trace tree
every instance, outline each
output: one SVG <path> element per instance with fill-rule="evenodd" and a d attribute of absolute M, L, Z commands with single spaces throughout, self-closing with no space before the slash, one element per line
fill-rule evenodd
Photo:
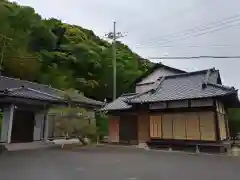
<path fill-rule="evenodd" d="M 96 124 L 92 124 L 93 120 L 94 117 L 91 117 L 87 110 L 83 108 L 81 108 L 74 106 L 73 101 L 82 98 L 82 94 L 77 91 L 78 90 L 72 89 L 68 89 L 65 93 L 61 94 L 67 102 L 68 106 L 69 107 L 56 108 L 51 110 L 50 112 L 51 114 L 55 114 L 54 122 L 55 122 L 56 135 L 59 136 L 63 136 L 67 138 L 70 137 L 77 137 L 83 145 L 87 144 L 85 140 L 85 138 L 95 139 L 97 135 L 98 131 L 97 130 Z"/>
<path fill-rule="evenodd" d="M 0 34 L 12 39 L 11 41 L 8 41 L 4 52 L 3 65 L 4 75 L 16 77 L 50 85 L 55 88 L 64 89 L 74 88 L 82 92 L 87 96 L 98 100 L 112 99 L 112 51 L 111 44 L 97 36 L 92 31 L 76 25 L 66 24 L 59 20 L 52 18 L 48 19 L 44 19 L 32 8 L 4 0 L 0 0 Z M 118 96 L 125 92 L 130 92 L 133 88 L 133 81 L 144 73 L 151 67 L 152 63 L 136 54 L 127 46 L 120 42 L 117 42 L 117 94 Z M 3 52 L 3 39 L 0 37 L 0 52 Z"/>
<path fill-rule="evenodd" d="M 239 133 L 240 131 L 240 109 L 238 108 L 232 108 L 228 110 L 229 114 L 229 125 L 231 137 L 236 137 L 237 133 Z"/>
<path fill-rule="evenodd" d="M 75 137 L 79 138 L 80 141 L 85 144 L 84 137 L 90 138 L 94 138 L 95 137 L 97 133 L 96 126 L 90 123 L 92 121 L 92 117 L 89 117 L 88 113 L 85 109 L 81 108 L 76 108 L 68 107 L 66 108 L 60 108 L 52 110 L 53 111 L 50 112 L 55 114 L 55 118 L 54 118 L 56 133 L 55 135 L 59 136 L 63 136 L 67 138 L 71 137 Z"/>

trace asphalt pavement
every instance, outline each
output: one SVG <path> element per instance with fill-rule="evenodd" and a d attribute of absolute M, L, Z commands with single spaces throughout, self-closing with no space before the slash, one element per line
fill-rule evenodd
<path fill-rule="evenodd" d="M 91 149 L 87 149 L 76 152 L 56 149 L 47 149 L 27 151 L 10 152 L 0 155 L 0 179 L 3 180 L 240 180 L 240 158 L 210 155 L 190 155 L 182 153 L 148 152 L 150 151 L 128 149 L 130 150 L 116 149 L 93 148 Z"/>

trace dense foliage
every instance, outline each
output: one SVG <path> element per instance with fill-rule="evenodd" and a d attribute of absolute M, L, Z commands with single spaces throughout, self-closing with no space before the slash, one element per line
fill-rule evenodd
<path fill-rule="evenodd" d="M 9 76 L 25 79 L 51 85 L 53 87 L 63 89 L 75 88 L 83 92 L 88 96 L 101 100 L 112 97 L 112 53 L 111 44 L 99 38 L 90 30 L 85 29 L 79 26 L 66 24 L 56 19 L 44 19 L 39 15 L 30 7 L 21 6 L 15 3 L 11 3 L 5 0 L 0 0 L 0 52 L 3 56 L 3 74 Z M 145 72 L 152 65 L 149 61 L 142 58 L 132 51 L 125 45 L 117 41 L 117 95 L 131 90 L 131 86 L 135 79 Z"/>
<path fill-rule="evenodd" d="M 237 133 L 240 133 L 240 109 L 238 108 L 231 108 L 233 109 L 229 109 L 229 125 L 231 136 L 231 137 L 235 137 Z"/>

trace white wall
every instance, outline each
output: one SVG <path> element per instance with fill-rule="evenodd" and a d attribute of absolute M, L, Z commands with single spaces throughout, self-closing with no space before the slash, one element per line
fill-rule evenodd
<path fill-rule="evenodd" d="M 177 74 L 179 74 L 175 72 L 164 68 L 162 66 L 161 68 L 157 69 L 152 73 L 148 76 L 144 78 L 138 83 L 137 84 L 135 88 L 135 92 L 138 93 L 142 93 L 154 88 L 155 88 L 156 84 L 155 84 L 159 77 L 167 76 Z"/>
<path fill-rule="evenodd" d="M 8 138 L 8 134 L 9 124 L 10 120 L 9 122 L 10 114 L 10 107 L 7 107 L 3 109 L 3 117 L 2 126 L 1 137 L 1 141 L 6 142 L 7 142 Z"/>
<path fill-rule="evenodd" d="M 14 106 L 12 105 L 8 106 L 10 107 L 5 107 L 3 110 L 3 117 L 2 124 L 1 137 L 1 141 L 3 142 L 10 143 L 11 137 L 12 123 L 14 110 Z"/>
<path fill-rule="evenodd" d="M 44 115 L 45 111 L 38 111 L 40 112 L 36 112 L 35 115 L 35 121 L 34 130 L 34 134 L 33 139 L 36 141 L 38 141 L 42 139 L 43 130 L 44 120 Z"/>
<path fill-rule="evenodd" d="M 152 82 L 156 82 L 156 80 L 160 77 L 172 75 L 177 74 L 179 74 L 175 72 L 164 68 L 158 68 L 160 69 L 156 69 L 155 71 L 145 78 L 143 78 L 141 82 L 137 83 L 139 84 L 143 84 Z"/>

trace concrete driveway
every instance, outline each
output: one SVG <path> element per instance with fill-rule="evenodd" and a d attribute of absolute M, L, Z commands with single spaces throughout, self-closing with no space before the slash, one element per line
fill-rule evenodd
<path fill-rule="evenodd" d="M 197 155 L 191 155 L 175 153 L 153 152 L 149 152 L 141 150 L 126 150 L 97 148 L 99 149 L 92 149 L 82 150 L 79 152 L 74 152 L 58 150 L 42 150 L 15 152 L 7 153 L 0 156 L 0 179 L 3 180 L 128 180 L 210 180 L 240 180 L 240 158 L 215 156 Z"/>

